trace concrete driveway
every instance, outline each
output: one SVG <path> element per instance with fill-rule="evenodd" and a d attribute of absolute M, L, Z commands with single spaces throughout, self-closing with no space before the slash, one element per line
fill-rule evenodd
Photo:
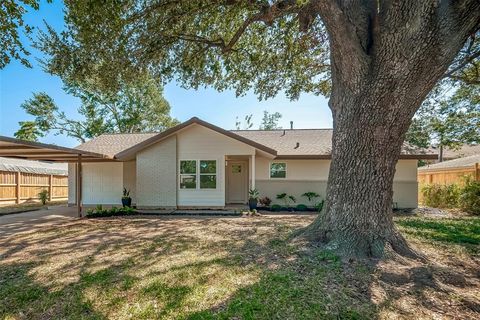
<path fill-rule="evenodd" d="M 77 211 L 75 207 L 59 206 L 55 206 L 45 209 L 15 214 L 0 216 L 0 238 L 9 236 L 17 233 L 35 231 L 45 227 L 62 224 L 66 222 L 71 221 L 77 217 Z"/>

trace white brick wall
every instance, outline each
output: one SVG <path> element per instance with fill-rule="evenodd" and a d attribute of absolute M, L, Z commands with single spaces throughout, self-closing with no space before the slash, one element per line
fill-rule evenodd
<path fill-rule="evenodd" d="M 137 174 L 136 179 L 136 199 L 137 207 L 163 208 L 176 206 L 177 175 L 176 172 L 176 136 L 172 136 L 138 153 L 136 163 Z"/>

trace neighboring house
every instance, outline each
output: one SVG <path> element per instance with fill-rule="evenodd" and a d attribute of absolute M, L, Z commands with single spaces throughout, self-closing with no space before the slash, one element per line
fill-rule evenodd
<path fill-rule="evenodd" d="M 49 190 L 49 197 L 50 201 L 63 201 L 67 200 L 68 194 L 68 183 L 67 179 L 68 171 L 67 164 L 63 163 L 52 163 L 0 157 L 0 205 L 20 203 L 34 201 L 38 201 L 38 193 L 44 189 Z"/>
<path fill-rule="evenodd" d="M 473 179 L 480 181 L 480 170 L 479 166 L 480 160 L 480 149 L 478 154 L 466 157 L 423 166 L 418 168 L 418 179 L 420 184 L 441 184 L 445 185 L 452 184 L 463 184 L 466 176 L 469 176 Z"/>
<path fill-rule="evenodd" d="M 228 131 L 196 118 L 192 119 L 161 133 L 119 134 L 108 134 L 102 135 L 77 147 L 81 150 L 103 154 L 117 161 L 89 162 L 82 164 L 82 201 L 85 206 L 100 204 L 105 205 L 121 205 L 122 188 L 130 189 L 133 202 L 138 208 L 174 208 L 197 207 L 219 208 L 231 204 L 245 204 L 248 199 L 248 189 L 257 188 L 262 196 L 268 196 L 275 202 L 276 195 L 285 192 L 294 196 L 301 202 L 306 202 L 300 195 L 309 191 L 315 191 L 325 198 L 330 162 L 332 129 L 300 129 L 261 131 L 256 130 Z M 394 200 L 398 207 L 408 208 L 417 207 L 417 159 L 432 159 L 436 154 L 427 154 L 420 149 L 404 148 L 397 166 L 394 181 Z M 69 167 L 69 203 L 75 204 L 75 164 L 71 163 Z"/>
<path fill-rule="evenodd" d="M 466 144 L 454 149 L 447 147 L 443 148 L 443 161 L 446 161 L 454 159 L 466 157 L 480 154 L 480 144 Z M 438 154 L 441 150 L 437 147 L 429 147 L 429 152 Z M 438 158 L 434 161 L 428 161 L 434 163 L 438 162 Z"/>

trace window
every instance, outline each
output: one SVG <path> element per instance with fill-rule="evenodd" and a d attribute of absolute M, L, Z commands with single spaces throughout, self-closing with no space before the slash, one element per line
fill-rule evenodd
<path fill-rule="evenodd" d="M 216 189 L 217 176 L 216 165 L 216 160 L 180 160 L 180 189 Z M 198 162 L 198 168 L 196 167 Z M 196 182 L 199 181 L 199 184 Z"/>
<path fill-rule="evenodd" d="M 197 169 L 196 167 L 197 161 L 195 160 L 184 160 L 180 161 L 180 188 L 183 189 L 196 189 L 196 180 L 197 182 L 196 175 Z"/>
<path fill-rule="evenodd" d="M 241 173 L 242 169 L 242 166 L 238 164 L 232 164 L 231 169 L 232 167 L 232 173 Z"/>
<path fill-rule="evenodd" d="M 286 178 L 286 163 L 271 163 L 270 168 L 270 178 Z"/>

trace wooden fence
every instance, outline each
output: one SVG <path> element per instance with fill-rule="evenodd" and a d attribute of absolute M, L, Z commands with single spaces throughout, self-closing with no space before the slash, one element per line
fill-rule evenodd
<path fill-rule="evenodd" d="M 422 203 L 422 195 L 421 190 L 423 185 L 430 184 L 450 185 L 451 184 L 464 185 L 465 177 L 469 176 L 476 181 L 480 181 L 480 168 L 479 163 L 475 163 L 475 164 L 469 167 L 450 168 L 434 169 L 418 171 L 419 195 L 419 202 Z"/>
<path fill-rule="evenodd" d="M 9 204 L 35 201 L 39 200 L 38 194 L 45 189 L 49 191 L 49 201 L 60 201 L 68 199 L 68 176 L 51 175 L 28 173 L 18 172 L 0 171 L 0 204 Z"/>

